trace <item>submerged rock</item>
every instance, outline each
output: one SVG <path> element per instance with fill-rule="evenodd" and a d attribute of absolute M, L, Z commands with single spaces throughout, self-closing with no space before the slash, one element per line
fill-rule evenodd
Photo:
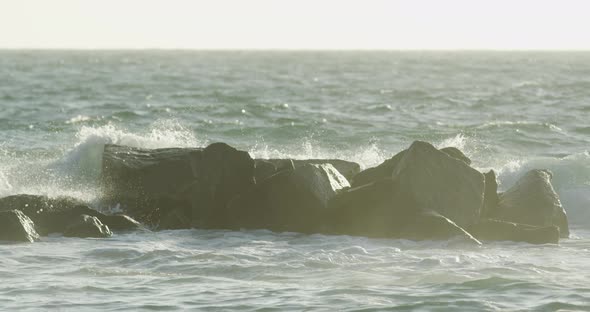
<path fill-rule="evenodd" d="M 132 231 L 144 228 L 139 222 L 126 215 L 104 215 L 99 218 L 104 224 L 108 226 L 111 231 L 117 232 Z"/>
<path fill-rule="evenodd" d="M 67 227 L 63 234 L 67 237 L 92 238 L 104 238 L 112 236 L 112 232 L 110 231 L 109 227 L 103 224 L 97 217 L 86 215 L 80 215 L 74 222 Z"/>
<path fill-rule="evenodd" d="M 483 205 L 484 189 L 484 175 L 467 165 L 464 161 L 452 157 L 438 150 L 426 142 L 416 141 L 410 146 L 394 169 L 392 176 L 393 180 L 399 185 L 399 191 L 409 197 L 415 205 L 414 209 L 428 211 L 432 210 L 451 220 L 462 227 L 478 222 Z"/>
<path fill-rule="evenodd" d="M 0 212 L 0 240 L 5 241 L 28 242 L 33 242 L 39 239 L 39 234 L 36 232 L 34 224 L 32 220 L 19 210 L 9 210 Z"/>
<path fill-rule="evenodd" d="M 21 211 L 32 220 L 38 233 L 43 236 L 52 233 L 63 233 L 69 224 L 81 214 L 85 214 L 95 216 L 101 216 L 101 213 L 89 207 L 81 201 L 73 198 L 67 197 L 50 198 L 45 196 L 37 195 L 28 195 L 22 194 L 0 198 L 0 211 L 17 209 Z"/>
<path fill-rule="evenodd" d="M 329 200 L 345 187 L 349 187 L 348 181 L 330 164 L 306 164 L 291 170 L 285 170 L 269 177 L 241 196 L 235 199 L 229 204 L 227 214 L 233 218 L 233 228 L 269 229 L 275 231 L 291 231 L 309 233 L 320 232 L 322 225 L 322 216 L 327 208 Z"/>
<path fill-rule="evenodd" d="M 64 197 L 50 198 L 46 196 L 38 195 L 33 195 L 21 194 L 0 198 L 0 211 L 19 210 L 32 220 L 38 233 L 43 236 L 52 233 L 64 233 L 68 226 L 77 219 L 81 215 L 88 215 L 96 217 L 108 225 L 112 222 L 117 230 L 136 230 L 138 222 L 126 216 L 109 216 L 91 208 L 83 202 L 77 199 L 69 197 Z M 125 223 L 121 218 L 126 219 Z"/>
<path fill-rule="evenodd" d="M 549 243 L 554 244 L 558 243 L 560 235 L 559 228 L 556 226 L 544 226 L 542 227 L 490 219 L 483 219 L 477 224 L 471 226 L 467 229 L 472 235 L 481 240 L 500 241 L 506 241 L 525 242 L 533 244 L 545 244 Z"/>
<path fill-rule="evenodd" d="M 530 170 L 521 178 L 517 181 L 515 185 L 500 195 L 497 210 L 490 214 L 491 218 L 517 223 L 545 227 L 553 225 L 559 227 L 560 237 L 569 237 L 569 227 L 566 212 L 562 206 L 558 195 L 553 188 L 551 181 L 552 175 L 548 170 Z"/>

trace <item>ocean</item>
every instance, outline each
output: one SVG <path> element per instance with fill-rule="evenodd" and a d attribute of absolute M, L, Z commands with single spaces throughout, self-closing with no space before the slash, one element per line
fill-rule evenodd
<path fill-rule="evenodd" d="M 462 150 L 480 171 L 494 169 L 498 174 L 500 192 L 510 187 L 523 173 L 533 168 L 551 169 L 554 186 L 568 214 L 572 235 L 557 245 L 533 245 L 501 241 L 472 247 L 456 241 L 420 241 L 272 232 L 264 230 L 179 230 L 117 234 L 108 239 L 86 239 L 51 236 L 32 244 L 0 244 L 0 310 L 117 311 L 141 310 L 270 311 L 590 311 L 590 52 L 411 52 L 165 51 L 36 51 L 0 50 L 0 196 L 19 194 L 68 195 L 96 204 L 100 197 L 101 152 L 104 144 L 111 143 L 147 148 L 174 147 L 203 147 L 214 142 L 225 142 L 258 158 L 339 158 L 357 162 L 364 168 L 375 166 L 420 139 L 440 147 L 453 146 Z"/>

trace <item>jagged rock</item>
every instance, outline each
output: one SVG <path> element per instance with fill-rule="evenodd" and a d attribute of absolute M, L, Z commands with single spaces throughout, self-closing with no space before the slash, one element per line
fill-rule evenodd
<path fill-rule="evenodd" d="M 277 231 L 290 231 L 311 233 L 320 231 L 322 225 L 321 218 L 328 205 L 328 201 L 340 190 L 349 186 L 348 182 L 331 164 L 306 164 L 291 170 L 284 170 L 267 178 L 248 192 L 230 202 L 227 214 L 233 218 L 234 228 L 259 228 Z"/>
<path fill-rule="evenodd" d="M 427 211 L 420 211 L 411 219 L 408 222 L 401 230 L 399 237 L 412 240 L 447 240 L 457 236 L 465 239 L 465 240 L 479 245 L 481 243 L 475 238 L 461 227 L 451 220 L 441 215 L 434 211 L 429 210 Z"/>
<path fill-rule="evenodd" d="M 482 219 L 479 223 L 471 226 L 467 229 L 473 236 L 480 240 L 501 241 L 506 241 L 525 242 L 533 244 L 544 244 L 548 243 L 557 244 L 560 236 L 559 229 L 557 226 L 547 226 L 541 227 L 490 219 Z"/>
<path fill-rule="evenodd" d="M 394 169 L 392 176 L 393 180 L 399 185 L 399 191 L 409 197 L 416 204 L 415 209 L 427 211 L 432 210 L 451 220 L 461 227 L 476 223 L 479 219 L 483 207 L 484 187 L 484 175 L 470 167 L 466 163 L 438 150 L 426 142 L 416 141 L 410 146 Z"/>
<path fill-rule="evenodd" d="M 103 160 L 102 185 L 106 196 L 105 201 L 111 205 L 120 204 L 122 208 L 138 220 L 162 229 L 173 228 L 186 228 L 191 226 L 207 228 L 226 228 L 227 218 L 225 210 L 226 203 L 242 192 L 254 186 L 254 162 L 246 152 L 238 150 L 223 143 L 214 143 L 203 149 L 190 149 L 182 148 L 149 150 L 113 145 L 105 145 Z"/>
<path fill-rule="evenodd" d="M 471 159 L 466 156 L 463 152 L 458 149 L 454 147 L 444 147 L 446 148 L 441 148 L 440 151 L 445 153 L 451 157 L 462 161 L 468 165 L 471 165 Z"/>
<path fill-rule="evenodd" d="M 69 224 L 81 214 L 85 214 L 99 217 L 103 214 L 89 207 L 81 201 L 73 198 L 67 197 L 49 198 L 45 196 L 37 195 L 28 195 L 22 194 L 0 198 L 0 211 L 3 211 L 16 209 L 21 211 L 32 220 L 38 233 L 43 236 L 52 233 L 63 233 Z"/>
<path fill-rule="evenodd" d="M 0 211 L 4 211 L 16 209 L 23 212 L 27 216 L 34 222 L 36 230 L 43 236 L 52 233 L 64 233 L 68 226 L 83 214 L 93 216 L 98 218 L 107 225 L 112 225 L 118 231 L 134 230 L 138 228 L 139 223 L 127 216 L 109 216 L 91 208 L 83 202 L 77 199 L 69 197 L 64 197 L 50 198 L 46 196 L 38 195 L 33 195 L 21 194 L 0 198 Z"/>
<path fill-rule="evenodd" d="M 142 225 L 137 221 L 128 216 L 124 215 L 104 215 L 99 218 L 103 223 L 103 224 L 107 225 L 110 230 L 115 232 L 130 231 L 141 229 Z"/>
<path fill-rule="evenodd" d="M 553 225 L 558 227 L 561 237 L 569 237 L 569 227 L 566 212 L 562 206 L 558 195 L 553 188 L 551 181 L 552 175 L 548 170 L 530 170 L 510 188 L 499 196 L 498 210 L 491 214 L 490 217 L 505 221 L 544 227 Z"/>
<path fill-rule="evenodd" d="M 391 176 L 395 167 L 403 157 L 405 154 L 406 150 L 400 152 L 376 167 L 366 169 L 356 175 L 352 179 L 351 186 L 356 187 L 378 181 L 387 178 L 391 178 Z"/>
<path fill-rule="evenodd" d="M 471 235 L 451 221 L 435 212 L 418 210 L 414 209 L 414 203 L 400 192 L 398 187 L 391 178 L 366 184 L 362 186 L 345 190 L 331 199 L 328 211 L 325 217 L 325 222 L 329 227 L 329 233 L 366 236 L 371 237 L 398 238 L 417 240 L 445 240 L 456 236 L 465 238 L 469 241 L 479 244 Z"/>
<path fill-rule="evenodd" d="M 103 238 L 112 236 L 112 232 L 110 231 L 108 226 L 104 225 L 97 217 L 86 215 L 80 215 L 74 222 L 67 227 L 63 234 L 67 237 L 92 238 Z"/>
<path fill-rule="evenodd" d="M 394 203 L 392 191 L 394 189 L 393 180 L 390 178 L 380 180 L 354 188 L 346 189 L 330 199 L 328 208 L 323 218 L 328 232 L 335 234 L 341 234 L 374 237 L 390 237 L 395 236 L 401 222 L 400 214 L 402 214 L 403 207 L 396 207 Z"/>
<path fill-rule="evenodd" d="M 499 198 L 497 190 L 498 186 L 495 171 L 491 170 L 484 174 L 485 183 L 484 198 L 484 204 L 483 209 L 481 215 L 482 218 L 488 218 L 496 212 L 498 206 Z"/>
<path fill-rule="evenodd" d="M 349 181 L 351 181 L 352 177 L 360 172 L 360 165 L 356 163 L 348 161 L 336 159 L 307 159 L 303 160 L 287 159 L 256 159 L 256 175 L 259 182 L 268 177 L 283 170 L 287 170 L 291 168 L 298 167 L 308 164 L 330 164 L 335 168 Z M 273 165 L 275 169 L 274 170 L 268 165 Z"/>
<path fill-rule="evenodd" d="M 404 156 L 407 150 L 403 150 L 391 158 L 386 160 L 381 164 L 376 167 L 369 168 L 353 176 L 351 183 L 352 187 L 356 187 L 386 178 L 391 177 L 394 169 Z M 455 147 L 447 147 L 439 150 L 449 156 L 462 161 L 468 165 L 471 165 L 471 160 Z"/>
<path fill-rule="evenodd" d="M 9 210 L 0 212 L 0 240 L 4 241 L 33 242 L 39 239 L 39 234 L 36 232 L 34 224 L 32 220 L 19 210 Z"/>

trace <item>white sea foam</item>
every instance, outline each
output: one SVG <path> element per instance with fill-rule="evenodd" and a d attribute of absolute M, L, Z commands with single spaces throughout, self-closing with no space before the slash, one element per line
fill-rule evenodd
<path fill-rule="evenodd" d="M 197 139 L 193 132 L 183 127 L 175 120 L 163 120 L 155 123 L 145 132 L 132 132 L 110 124 L 96 127 L 83 126 L 76 134 L 76 142 L 70 147 L 66 147 L 63 155 L 56 158 L 52 157 L 47 158 L 31 157 L 31 159 L 20 157 L 4 156 L 3 161 L 5 168 L 0 171 L 0 196 L 22 193 L 47 195 L 52 197 L 59 196 L 71 196 L 87 200 L 92 200 L 100 193 L 97 186 L 101 171 L 103 150 L 105 144 L 118 144 L 146 148 L 183 147 L 195 147 L 204 145 L 207 141 L 201 141 Z"/>

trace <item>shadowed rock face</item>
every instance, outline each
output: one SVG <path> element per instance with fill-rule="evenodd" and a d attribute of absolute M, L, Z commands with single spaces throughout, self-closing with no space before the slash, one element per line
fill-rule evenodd
<path fill-rule="evenodd" d="M 559 228 L 555 226 L 548 226 L 542 227 L 503 221 L 490 219 L 482 219 L 478 224 L 468 227 L 468 231 L 478 239 L 482 240 L 501 241 L 506 241 L 525 242 L 533 244 L 547 244 L 545 243 L 557 244 L 560 236 Z"/>
<path fill-rule="evenodd" d="M 558 196 L 551 184 L 551 173 L 546 170 L 531 170 L 518 180 L 515 185 L 500 195 L 497 210 L 489 215 L 492 217 L 501 220 L 518 223 L 544 227 L 551 226 L 558 226 L 561 237 L 569 237 L 569 228 L 566 213 L 562 206 Z"/>
<path fill-rule="evenodd" d="M 481 215 L 482 218 L 489 218 L 497 209 L 499 201 L 499 198 L 497 190 L 498 186 L 495 171 L 491 170 L 484 174 L 485 181 L 484 202 L 484 206 Z"/>
<path fill-rule="evenodd" d="M 449 156 L 425 142 L 415 141 L 410 147 L 396 166 L 393 172 L 392 178 L 399 185 L 400 191 L 410 197 L 416 205 L 416 209 L 427 211 L 432 210 L 453 221 L 458 225 L 462 227 L 478 222 L 483 205 L 484 189 L 484 175 L 467 165 L 465 162 Z"/>
<path fill-rule="evenodd" d="M 421 211 L 416 213 L 413 218 L 409 219 L 407 224 L 401 230 L 400 238 L 415 240 L 447 240 L 454 237 L 460 237 L 471 243 L 482 244 L 469 233 L 449 219 L 433 211 Z"/>
<path fill-rule="evenodd" d="M 266 179 L 248 192 L 232 201 L 228 207 L 228 213 L 233 219 L 232 224 L 234 228 L 259 228 L 277 231 L 292 231 L 308 233 L 320 232 L 322 225 L 322 216 L 327 208 L 328 201 L 342 189 L 349 186 L 348 182 L 331 164 L 306 164 L 291 170 L 284 170 Z"/>
<path fill-rule="evenodd" d="M 143 222 L 161 229 L 188 228 L 192 226 L 206 228 L 223 228 L 228 219 L 225 210 L 227 202 L 242 192 L 254 187 L 254 162 L 246 152 L 237 150 L 224 143 L 214 143 L 203 149 L 160 149 L 150 150 L 111 145 L 105 145 L 103 160 L 102 184 L 106 196 L 105 201 L 111 205 L 119 204 L 129 213 Z"/>
<path fill-rule="evenodd" d="M 97 217 L 86 215 L 80 215 L 76 220 L 67 227 L 63 234 L 67 237 L 92 238 L 104 238 L 112 236 L 112 232 L 109 230 L 108 226 L 104 225 Z"/>
<path fill-rule="evenodd" d="M 29 242 L 33 242 L 39 239 L 39 236 L 35 229 L 34 224 L 25 214 L 18 210 L 9 210 L 0 212 L 0 240 L 3 241 Z"/>
<path fill-rule="evenodd" d="M 42 236 L 52 233 L 64 233 L 70 224 L 78 220 L 80 215 L 90 215 L 98 218 L 106 224 L 113 222 L 117 230 L 131 230 L 136 228 L 136 221 L 128 217 L 123 217 L 134 222 L 123 223 L 119 216 L 107 216 L 91 208 L 81 201 L 73 198 L 67 197 L 49 198 L 45 196 L 35 195 L 26 195 L 22 194 L 0 198 L 0 211 L 19 210 L 31 219 L 37 232 Z"/>
<path fill-rule="evenodd" d="M 33 221 L 36 229 L 40 235 L 44 236 L 51 233 L 63 233 L 69 224 L 79 216 L 85 214 L 100 217 L 101 213 L 92 209 L 77 199 L 67 197 L 49 198 L 45 196 L 33 195 L 14 195 L 9 197 L 0 198 L 0 210 L 9 210 L 16 209 L 21 211 Z"/>
<path fill-rule="evenodd" d="M 330 233 L 339 234 L 358 235 L 371 237 L 398 238 L 416 240 L 444 240 L 454 237 L 462 237 L 471 242 L 478 244 L 480 243 L 463 229 L 450 220 L 432 211 L 424 211 L 416 208 L 415 202 L 400 192 L 397 184 L 391 179 L 384 179 L 358 187 L 346 190 L 335 196 L 330 202 L 329 208 L 325 218 Z"/>

